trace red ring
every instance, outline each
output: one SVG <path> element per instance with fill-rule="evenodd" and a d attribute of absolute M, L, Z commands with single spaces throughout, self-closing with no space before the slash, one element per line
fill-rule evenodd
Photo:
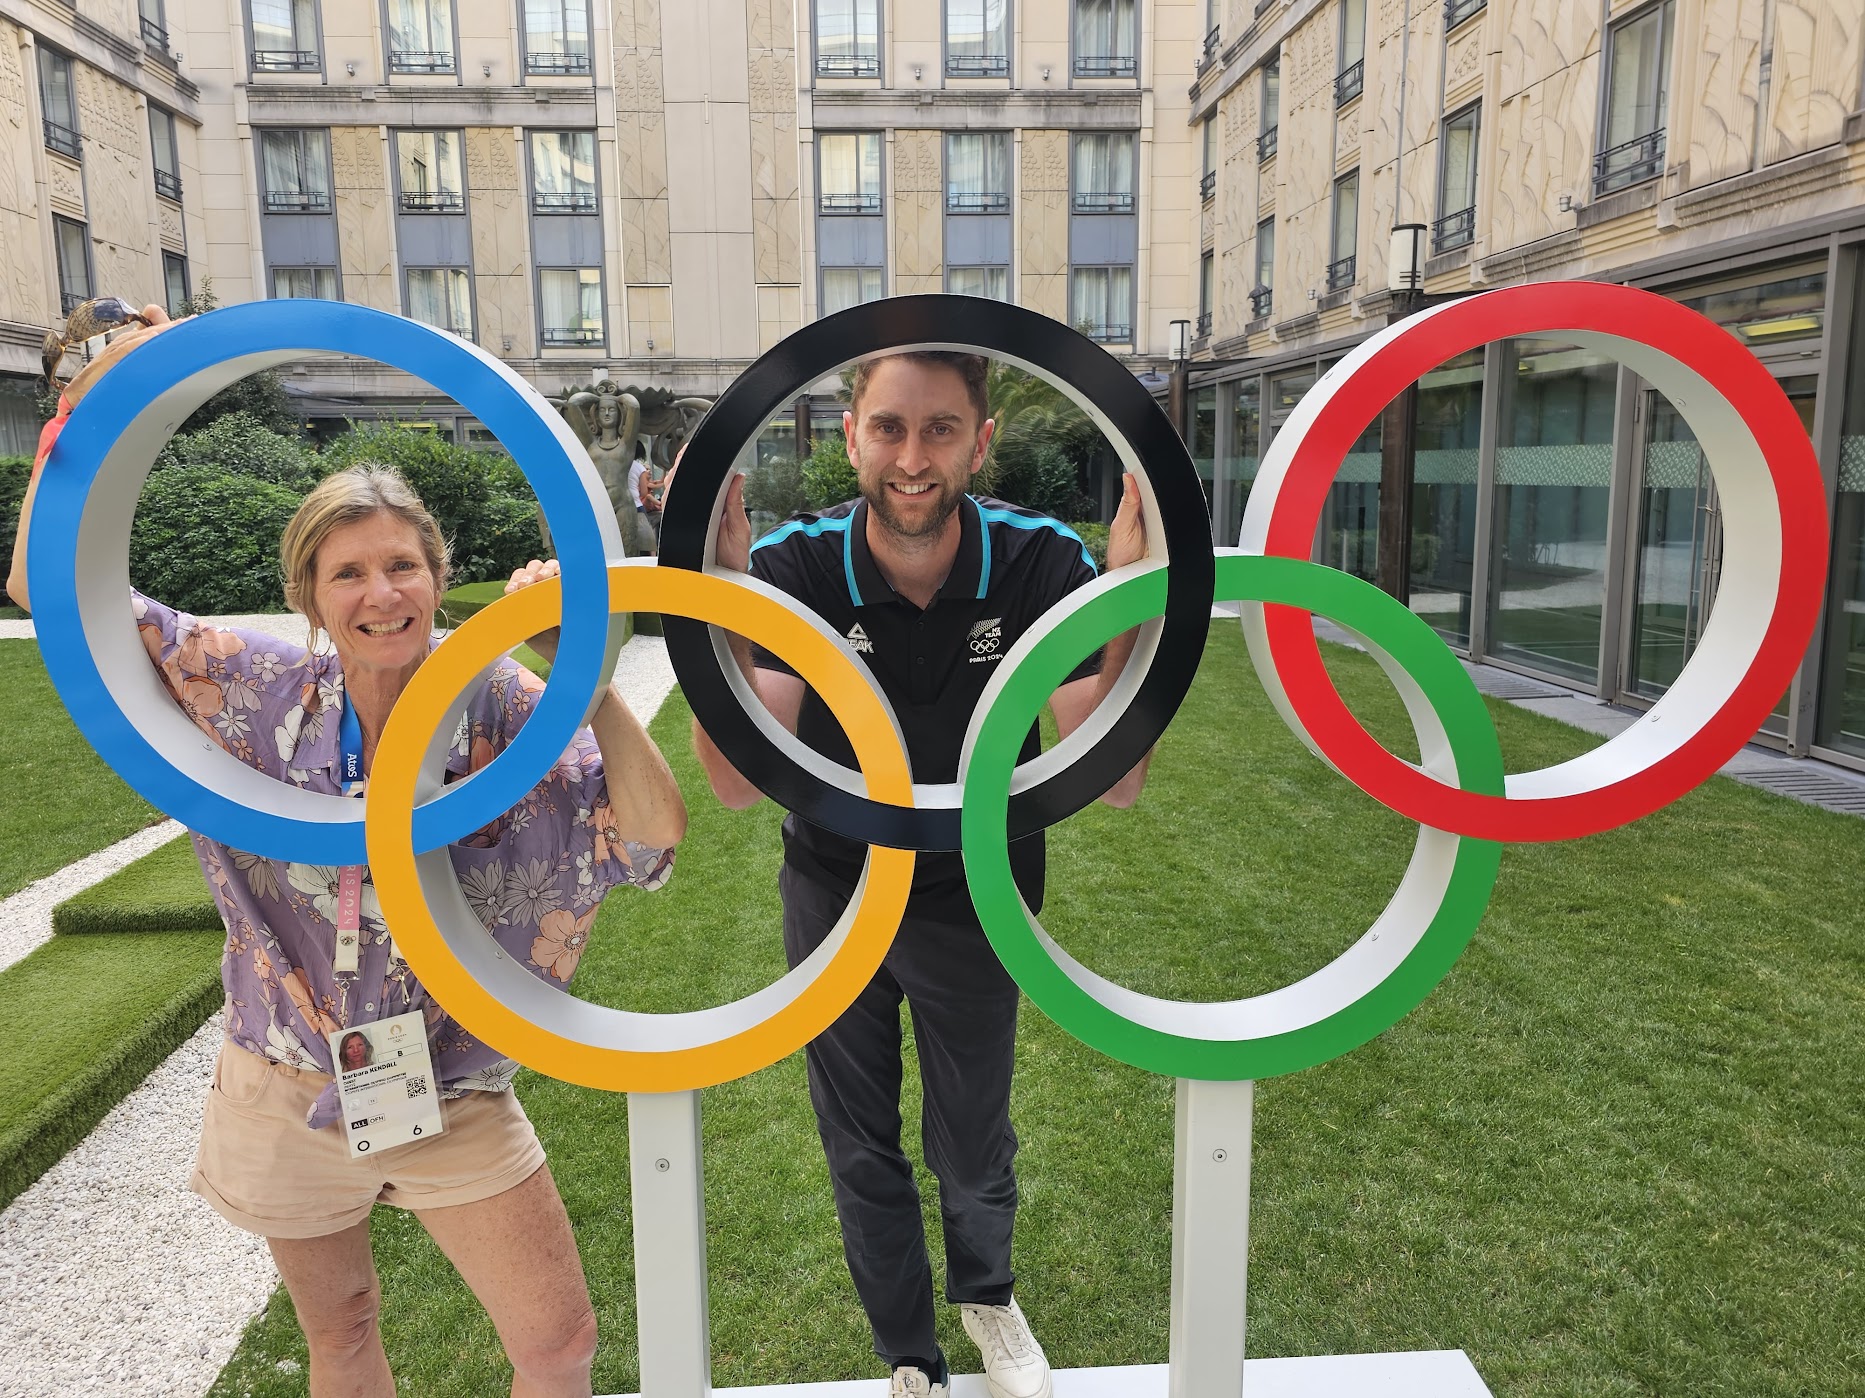
<path fill-rule="evenodd" d="M 1448 786 L 1382 748 L 1347 708 L 1327 672 L 1307 612 L 1280 606 L 1264 607 L 1264 629 L 1278 677 L 1316 748 L 1351 782 L 1410 820 L 1460 835 L 1508 841 L 1542 841 L 1577 837 L 1624 825 L 1668 804 L 1709 777 L 1752 737 L 1790 683 L 1815 626 L 1823 594 L 1827 548 L 1825 488 L 1811 443 L 1794 409 L 1764 367 L 1731 335 L 1696 313 L 1653 293 L 1604 283 L 1562 282 L 1506 288 L 1453 303 L 1410 323 L 1357 367 L 1349 384 L 1325 403 L 1298 445 L 1272 507 L 1263 552 L 1307 559 L 1329 488 L 1352 444 L 1399 391 L 1458 354 L 1502 338 L 1582 331 L 1637 339 L 1693 370 L 1733 406 L 1757 437 L 1780 504 L 1783 554 L 1774 607 L 1751 665 L 1715 717 L 1674 750 L 1619 780 L 1583 792 L 1538 798 L 1491 797 Z"/>

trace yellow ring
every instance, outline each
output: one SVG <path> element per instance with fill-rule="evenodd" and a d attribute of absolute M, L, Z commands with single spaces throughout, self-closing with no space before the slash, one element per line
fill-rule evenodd
<path fill-rule="evenodd" d="M 445 847 L 418 855 L 413 846 L 412 813 L 424 788 L 438 786 L 456 707 L 491 659 L 559 622 L 561 583 L 551 578 L 501 599 L 471 618 L 422 664 L 394 707 L 378 747 L 367 791 L 365 827 L 369 859 L 384 916 L 412 970 L 453 1018 L 496 1051 L 555 1078 L 591 1087 L 630 1092 L 673 1092 L 709 1086 L 750 1074 L 787 1056 L 829 1027 L 877 971 L 905 912 L 915 860 L 913 852 L 873 846 L 850 908 L 819 954 L 770 986 L 725 1006 L 676 1014 L 647 1014 L 598 1006 L 547 986 L 502 951 L 467 907 Z M 911 769 L 890 708 L 867 672 L 820 621 L 800 616 L 763 585 L 746 579 L 655 566 L 647 559 L 610 567 L 610 611 L 655 611 L 694 618 L 751 635 L 786 660 L 823 699 L 847 733 L 873 799 L 911 805 Z M 436 899 L 453 911 L 437 919 Z"/>

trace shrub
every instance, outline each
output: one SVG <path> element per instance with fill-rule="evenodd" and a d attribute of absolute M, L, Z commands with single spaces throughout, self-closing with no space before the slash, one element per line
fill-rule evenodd
<path fill-rule="evenodd" d="M 807 494 L 804 481 L 803 464 L 793 457 L 780 456 L 758 464 L 745 475 L 744 501 L 747 512 L 755 518 L 761 517 L 772 523 L 782 520 L 806 507 Z"/>
<path fill-rule="evenodd" d="M 0 456 L 0 585 L 10 573 L 19 515 L 30 478 L 31 458 L 26 456 Z"/>
<path fill-rule="evenodd" d="M 234 414 L 247 414 L 264 428 L 287 437 L 296 437 L 302 429 L 302 417 L 285 390 L 280 375 L 275 370 L 264 370 L 237 381 L 213 396 L 180 425 L 179 433 L 187 434 L 199 433 L 220 418 Z M 211 278 L 203 278 L 199 290 L 173 311 L 177 318 L 212 312 L 218 305 Z"/>
<path fill-rule="evenodd" d="M 208 465 L 182 465 L 150 473 L 131 529 L 130 579 L 141 590 L 171 606 L 200 614 L 239 614 L 283 610 L 284 598 L 278 555 L 279 539 L 302 497 L 282 486 Z"/>
<path fill-rule="evenodd" d="M 838 432 L 816 438 L 811 454 L 802 467 L 802 480 L 804 495 L 804 508 L 815 511 L 855 498 L 860 492 L 858 476 L 848 458 L 844 438 Z"/>
<path fill-rule="evenodd" d="M 259 418 L 242 410 L 217 419 L 197 432 L 179 434 L 171 439 L 155 463 L 158 468 L 189 465 L 210 465 L 228 472 L 270 482 L 302 495 L 308 492 L 324 474 L 325 466 L 315 452 L 265 426 Z"/>
<path fill-rule="evenodd" d="M 1107 564 L 1107 550 L 1110 526 L 1104 522 L 1080 521 L 1068 525 L 1082 540 L 1094 561 L 1097 571 L 1105 571 Z"/>

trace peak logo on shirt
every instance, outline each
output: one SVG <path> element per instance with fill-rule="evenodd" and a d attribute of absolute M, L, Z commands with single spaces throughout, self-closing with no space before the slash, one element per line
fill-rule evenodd
<path fill-rule="evenodd" d="M 857 653 L 874 654 L 874 645 L 858 621 L 850 630 L 845 638 Z"/>
<path fill-rule="evenodd" d="M 972 653 L 969 663 L 979 663 L 1000 659 L 999 649 L 1002 641 L 1001 618 L 993 618 L 976 623 L 970 630 L 968 643 Z"/>

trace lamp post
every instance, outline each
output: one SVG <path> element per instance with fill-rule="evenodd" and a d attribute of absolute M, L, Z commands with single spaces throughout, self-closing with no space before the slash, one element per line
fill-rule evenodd
<path fill-rule="evenodd" d="M 1172 334 L 1172 364 L 1168 400 L 1169 415 L 1182 440 L 1190 441 L 1187 422 L 1188 404 L 1189 344 L 1190 319 L 1176 319 L 1171 322 Z"/>
<path fill-rule="evenodd" d="M 1418 387 L 1414 381 L 1395 398 L 1382 416 L 1380 488 L 1377 525 L 1376 580 L 1379 588 L 1401 602 L 1408 602 L 1412 527 L 1412 500 L 1415 472 Z M 1397 322 L 1417 312 L 1421 303 L 1426 224 L 1410 223 L 1393 227 L 1388 286 L 1393 298 L 1392 322 Z"/>

